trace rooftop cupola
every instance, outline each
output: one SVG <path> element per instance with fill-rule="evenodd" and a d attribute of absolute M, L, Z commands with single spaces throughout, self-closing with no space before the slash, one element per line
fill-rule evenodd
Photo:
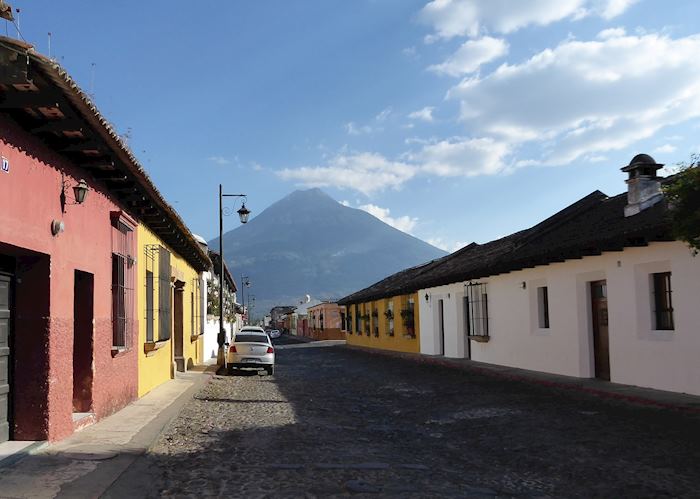
<path fill-rule="evenodd" d="M 628 173 L 628 178 L 626 182 L 628 186 L 627 203 L 624 209 L 624 213 L 626 217 L 632 216 L 652 206 L 660 201 L 663 197 L 660 185 L 660 177 L 657 176 L 657 171 L 665 165 L 657 164 L 653 158 L 646 154 L 638 154 L 633 158 L 629 164 L 620 170 Z"/>

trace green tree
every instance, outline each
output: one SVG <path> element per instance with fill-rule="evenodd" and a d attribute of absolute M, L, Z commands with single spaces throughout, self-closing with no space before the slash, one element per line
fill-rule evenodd
<path fill-rule="evenodd" d="M 679 164 L 680 169 L 672 181 L 665 185 L 663 189 L 671 207 L 672 227 L 674 237 L 687 243 L 692 249 L 694 254 L 700 253 L 700 155 L 691 155 L 691 162 Z"/>

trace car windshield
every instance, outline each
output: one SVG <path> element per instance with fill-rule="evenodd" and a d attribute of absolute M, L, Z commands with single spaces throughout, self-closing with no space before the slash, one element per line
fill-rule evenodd
<path fill-rule="evenodd" d="M 267 336 L 260 334 L 237 334 L 234 341 L 237 343 L 245 343 L 252 342 L 263 343 L 267 343 Z"/>

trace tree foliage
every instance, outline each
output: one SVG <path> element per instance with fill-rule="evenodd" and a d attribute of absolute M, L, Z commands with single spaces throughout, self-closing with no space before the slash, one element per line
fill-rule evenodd
<path fill-rule="evenodd" d="M 207 281 L 207 314 L 219 317 L 219 292 L 220 288 L 218 279 L 212 278 Z M 226 285 L 224 292 L 224 321 L 229 322 L 235 322 L 235 302 L 234 295 Z"/>
<path fill-rule="evenodd" d="M 669 202 L 671 209 L 673 236 L 689 244 L 696 255 L 700 250 L 700 155 L 693 155 L 690 162 L 680 164 L 680 169 L 673 181 L 664 186 L 664 192 Z"/>

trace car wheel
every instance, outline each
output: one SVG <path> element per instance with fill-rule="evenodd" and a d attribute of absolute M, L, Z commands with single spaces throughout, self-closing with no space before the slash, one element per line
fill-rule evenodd
<path fill-rule="evenodd" d="M 273 375 L 274 373 L 274 366 L 269 366 L 271 367 L 266 368 L 268 375 Z"/>

